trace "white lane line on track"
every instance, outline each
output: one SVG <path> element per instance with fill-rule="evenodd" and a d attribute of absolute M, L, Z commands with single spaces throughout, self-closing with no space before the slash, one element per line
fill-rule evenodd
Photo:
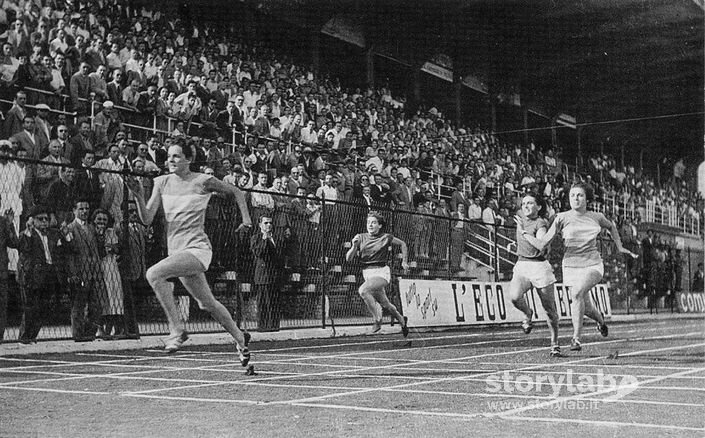
<path fill-rule="evenodd" d="M 336 393 L 323 396 L 302 398 L 303 399 L 290 400 L 289 403 L 307 402 L 351 395 L 356 395 L 360 393 L 371 392 L 392 388 L 398 388 L 408 386 L 414 386 L 452 381 L 464 380 L 468 378 L 476 378 L 480 376 L 487 376 L 508 371 L 513 372 L 522 371 L 525 369 L 539 369 L 548 366 L 552 364 L 537 364 L 533 366 L 509 370 L 502 370 L 490 371 L 471 376 L 451 377 L 446 378 L 430 379 L 425 382 L 416 382 L 408 384 L 396 385 L 388 387 L 376 388 L 358 392 L 350 392 Z M 543 347 L 520 351 L 492 353 L 455 359 L 455 361 L 466 360 L 477 358 L 482 358 L 492 356 L 497 356 L 532 351 L 543 350 Z M 579 359 L 574 361 L 562 362 L 562 364 L 569 364 L 573 362 L 583 362 L 601 359 L 603 357 L 592 357 Z M 667 338 L 680 337 L 681 335 L 674 335 L 658 337 L 643 338 L 643 340 L 663 339 Z M 625 342 L 628 340 L 611 340 L 594 343 L 601 345 L 621 342 Z M 423 361 L 426 363 L 432 363 L 435 361 Z M 388 368 L 397 368 L 400 366 L 391 366 Z M 321 373 L 323 374 L 333 374 L 332 373 Z M 631 340 L 641 340 L 639 338 Z M 380 367 L 375 369 L 386 368 Z"/>
<path fill-rule="evenodd" d="M 122 376 L 154 372 L 193 371 L 231 371 L 216 369 L 225 366 L 233 367 L 234 363 L 229 363 L 222 360 L 201 358 L 203 359 L 182 358 L 185 360 L 194 361 L 218 362 L 219 364 L 200 367 L 154 367 L 148 365 L 130 364 L 129 366 L 139 368 L 155 368 L 150 370 L 120 373 L 99 374 L 62 373 L 37 370 L 35 371 L 29 370 L 40 366 L 17 367 L 0 369 L 0 374 L 4 371 L 17 373 L 34 374 L 65 375 L 65 378 L 36 379 L 18 382 L 7 382 L 0 385 L 0 389 L 6 387 L 15 387 L 12 385 L 46 382 L 55 382 L 63 380 L 75 380 L 95 378 L 115 378 Z M 49 360 L 47 367 L 76 366 L 106 366 L 123 367 L 127 366 L 119 363 L 129 359 L 120 360 L 85 362 L 73 362 Z M 229 381 L 227 382 L 214 382 L 203 385 L 196 385 L 196 387 L 220 385 L 234 383 Z M 151 356 L 138 357 L 139 360 L 149 360 L 155 358 Z M 508 338 L 501 341 L 512 342 L 521 338 Z M 175 359 L 180 357 L 169 355 L 162 359 Z M 116 355 L 108 355 L 100 353 L 100 356 L 114 357 Z M 292 375 L 286 374 L 279 377 L 288 378 Z M 11 358 L 16 361 L 21 361 L 25 359 Z M 135 362 L 135 358 L 131 356 L 130 361 Z M 27 361 L 35 362 L 38 360 L 26 359 Z M 346 371 L 356 371 L 347 367 Z M 467 343 L 473 346 L 477 343 Z M 365 369 L 370 369 L 370 367 L 361 367 Z M 485 340 L 479 343 L 486 343 Z M 173 381 L 180 381 L 178 378 Z M 399 365 L 397 360 L 395 364 Z M 420 361 L 412 361 L 416 363 Z M 162 390 L 170 390 L 166 388 Z"/>
<path fill-rule="evenodd" d="M 494 414 L 489 414 L 492 416 L 512 416 L 527 411 L 537 409 L 542 409 L 558 403 L 564 403 L 567 401 L 581 399 L 592 399 L 592 397 L 612 393 L 620 388 L 610 387 L 598 391 L 566 397 L 558 397 L 553 400 L 538 404 L 514 409 Z M 667 375 L 655 377 L 644 381 L 637 382 L 637 388 L 646 385 L 669 379 L 676 376 L 682 376 L 701 371 L 699 370 L 687 370 Z M 641 353 L 648 353 L 662 351 L 670 351 L 685 348 L 700 347 L 705 346 L 705 342 L 698 344 L 693 344 L 682 346 L 667 347 L 660 349 L 655 349 L 645 350 L 629 353 L 630 356 L 637 355 Z"/>
<path fill-rule="evenodd" d="M 172 359 L 176 357 L 172 356 L 158 357 L 148 356 L 136 358 L 132 356 L 121 360 L 93 362 L 78 362 L 80 363 L 64 361 L 48 361 L 54 366 L 61 366 L 74 365 L 78 366 L 83 365 L 99 365 L 124 361 L 129 361 L 157 359 Z M 166 367 L 140 372 L 142 373 L 183 370 L 195 371 L 201 369 L 207 370 L 214 367 L 212 365 L 208 367 L 192 368 L 186 368 Z M 68 379 L 81 378 L 97 378 L 95 377 L 117 378 L 121 376 L 116 373 L 102 376 L 100 375 L 88 375 L 76 377 L 68 377 Z M 522 336 L 515 337 L 513 335 L 511 338 L 497 339 L 494 341 L 501 341 L 512 342 L 519 339 L 526 339 Z M 366 344 L 383 344 L 391 342 L 387 340 L 383 340 L 381 341 L 376 341 L 365 343 Z M 458 346 L 456 345 L 444 345 L 440 346 L 435 346 L 440 348 L 444 347 L 448 347 L 450 348 Z M 128 375 L 137 374 L 137 372 L 128 372 L 126 373 L 121 373 L 121 375 L 130 376 Z M 624 333 L 637 332 L 642 332 L 645 330 L 628 330 Z M 467 335 L 463 335 L 459 336 L 453 336 L 453 338 L 463 338 L 470 337 Z M 396 362 L 398 367 L 409 364 L 398 364 L 398 361 L 394 359 L 389 359 Z M 498 353 L 501 354 L 513 354 L 519 351 L 512 351 L 514 352 Z M 281 376 L 282 372 L 276 378 L 286 378 L 290 376 Z M 662 330 L 657 328 L 652 328 L 645 331 Z M 25 360 L 29 362 L 35 362 L 38 360 L 30 359 Z M 542 348 L 536 348 L 538 349 L 524 350 L 525 351 L 534 351 Z M 542 364 L 539 366 L 549 366 L 553 364 Z M 339 345 L 344 346 L 350 345 L 349 343 Z M 358 352 L 353 354 L 368 353 L 366 352 Z M 252 383 L 255 384 L 258 382 L 245 382 L 248 384 Z M 411 364 L 421 362 L 419 361 L 413 361 Z M 472 345 L 475 343 L 468 343 L 465 345 Z M 232 382 L 223 382 L 226 384 L 231 384 Z M 504 370 L 492 371 L 495 372 L 500 372 Z M 319 375 L 322 373 L 317 373 L 313 375 Z M 333 357 L 340 357 L 340 355 L 336 356 L 330 356 Z M 224 366 L 229 364 L 218 365 L 220 366 Z M 116 355 L 120 358 L 124 356 Z M 219 370 L 222 371 L 231 371 L 229 370 Z M 374 367 L 369 367 L 370 369 L 374 369 Z M 55 381 L 60 379 L 51 379 Z M 213 386 L 213 384 L 209 384 L 208 386 Z M 355 346 L 359 344 L 351 344 Z M 379 352 L 371 352 L 375 354 Z M 234 382 L 236 383 L 244 383 L 242 382 Z M 380 367 L 383 368 L 390 368 L 388 367 Z M 329 345 L 325 347 L 331 347 Z M 433 361 L 436 363 L 439 361 Z M 494 355 L 499 355 L 495 353 Z"/>
<path fill-rule="evenodd" d="M 601 367 L 609 368 L 630 369 L 647 369 L 670 370 L 686 370 L 701 369 L 698 367 L 686 367 L 664 366 L 642 365 L 644 366 L 623 364 L 600 364 Z M 477 365 L 506 365 L 506 362 L 478 362 Z M 577 367 L 595 367 L 595 364 L 578 364 Z M 520 365 L 525 366 L 534 364 L 529 362 L 518 362 L 514 365 Z M 560 368 L 560 362 L 556 362 L 555 366 Z M 703 369 L 705 372 L 705 368 L 701 368 Z"/>
<path fill-rule="evenodd" d="M 193 371 L 200 370 L 223 371 L 232 371 L 230 370 L 221 370 L 213 369 L 214 367 L 231 366 L 231 364 L 225 364 L 194 368 L 187 368 L 165 367 L 161 368 L 157 367 L 157 369 L 138 372 L 115 373 L 102 375 L 101 374 L 85 375 L 79 375 L 71 374 L 63 380 L 72 380 L 94 378 L 115 378 L 118 376 L 127 376 L 136 374 L 140 374 L 152 372 L 161 372 L 181 370 Z M 115 361 L 84 362 L 76 363 L 76 365 L 100 365 L 109 364 L 113 366 L 120 366 L 114 364 L 120 360 Z M 290 378 L 292 374 L 285 374 L 281 373 L 274 377 L 270 377 L 268 380 L 275 378 L 284 379 Z M 522 336 L 516 337 L 502 339 L 503 342 L 513 342 L 522 339 L 526 339 Z M 195 388 L 200 387 L 221 385 L 225 383 L 220 382 L 216 383 L 210 383 L 192 386 Z M 395 367 L 401 367 L 408 364 L 421 363 L 418 361 L 413 361 L 413 362 L 401 364 L 395 361 Z M 55 366 L 67 365 L 66 361 L 56 364 L 57 361 L 50 361 Z M 166 388 L 162 390 L 182 389 L 189 386 L 181 386 L 176 388 Z M 146 356 L 138 359 L 148 360 L 154 358 L 151 356 Z M 63 379 L 57 378 L 55 379 L 43 379 L 47 381 L 58 381 Z M 29 381 L 26 383 L 37 383 L 38 378 L 33 381 Z M 480 342 L 478 343 L 465 343 L 472 345 L 486 342 Z M 640 330 L 630 330 L 627 332 L 642 331 Z M 374 367 L 367 367 L 367 369 L 377 369 Z M 508 352 L 505 354 L 512 354 L 516 352 Z M 320 375 L 323 373 L 317 373 L 313 375 Z M 349 369 L 347 370 L 340 371 L 355 371 Z M 387 341 L 377 342 L 380 343 L 389 342 Z M 257 382 L 250 381 L 248 384 Z M 657 330 L 656 327 L 650 330 Z M 339 355 L 331 357 L 341 357 Z M 135 365 L 136 367 L 140 367 L 140 365 Z M 154 391 L 161 391 L 159 390 L 151 390 Z M 167 356 L 168 359 L 171 356 Z M 177 378 L 175 381 L 179 381 Z M 69 362 L 68 364 L 73 364 Z"/>
<path fill-rule="evenodd" d="M 447 417 L 451 417 L 471 420 L 484 417 L 484 414 L 474 413 L 465 414 L 461 413 L 435 412 L 413 410 L 409 411 L 401 411 L 397 409 L 391 409 L 364 407 L 359 407 L 343 405 L 329 404 L 303 403 L 297 403 L 293 406 L 347 410 L 382 413 L 389 413 L 397 415 L 401 413 L 412 415 Z M 705 429 L 699 428 L 680 426 L 660 425 L 641 423 L 633 423 L 607 422 L 584 420 L 576 420 L 572 422 L 594 425 L 596 424 L 613 427 L 618 426 L 634 426 L 675 430 L 702 431 Z M 528 419 L 538 421 L 557 421 L 557 419 L 544 419 L 532 417 L 526 417 Z M 523 420 L 525 417 L 517 417 L 509 419 Z"/>
<path fill-rule="evenodd" d="M 95 395 L 111 395 L 111 392 L 91 391 L 65 390 L 45 388 L 38 388 L 18 386 L 16 387 L 9 386 L 2 389 L 9 389 L 25 391 L 45 392 L 65 394 Z"/>
<path fill-rule="evenodd" d="M 205 401 L 222 402 L 246 404 L 261 404 L 257 401 L 239 400 L 205 399 L 201 398 L 181 397 L 171 397 L 161 395 L 157 396 L 134 394 L 133 397 L 145 397 L 157 399 L 168 399 L 186 401 Z M 297 405 L 305 406 L 308 405 L 312 407 L 336 407 L 342 409 L 352 409 L 350 406 L 324 405 L 317 403 L 308 404 L 299 402 Z M 359 410 L 385 411 L 400 414 L 410 413 L 413 414 L 417 412 L 402 411 L 397 409 L 385 410 L 357 407 L 353 409 Z M 486 414 L 452 414 L 440 414 L 445 416 L 458 417 L 475 418 Z M 656 425 L 643 425 L 646 427 L 664 427 L 668 429 L 689 430 L 701 430 L 674 426 L 675 427 Z M 542 364 L 534 365 L 534 367 L 542 367 L 555 365 L 554 362 L 549 364 Z M 439 415 L 438 413 L 430 412 L 418 412 L 419 414 L 428 415 Z M 600 359 L 600 357 L 580 359 L 579 361 L 583 361 Z M 670 338 L 686 335 L 680 335 L 669 336 L 664 338 Z M 32 388 L 31 390 L 44 390 Z M 56 392 L 53 390 L 46 390 L 50 392 Z M 499 370 L 495 372 L 501 372 L 504 370 Z M 634 342 L 640 339 L 633 339 Z M 606 342 L 602 342 L 598 344 L 603 344 Z M 398 364 L 402 366 L 407 364 Z M 561 364 L 565 365 L 566 361 Z M 662 339 L 665 337 L 659 337 Z"/>

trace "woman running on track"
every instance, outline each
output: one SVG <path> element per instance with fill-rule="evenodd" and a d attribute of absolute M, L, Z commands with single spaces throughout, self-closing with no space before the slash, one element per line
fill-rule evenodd
<path fill-rule="evenodd" d="M 551 349 L 549 354 L 555 358 L 561 355 L 558 339 L 558 328 L 559 320 L 555 305 L 554 284 L 556 280 L 551 266 L 546 257 L 545 252 L 538 249 L 529 243 L 524 235 L 529 235 L 540 239 L 546 234 L 548 227 L 548 222 L 545 217 L 546 209 L 545 201 L 538 195 L 530 193 L 524 196 L 521 203 L 521 212 L 515 216 L 517 227 L 516 239 L 518 259 L 513 269 L 513 275 L 510 284 L 510 297 L 515 307 L 525 314 L 527 318 L 521 323 L 524 333 L 529 334 L 533 327 L 532 320 L 533 312 L 525 300 L 524 295 L 532 286 L 537 289 L 543 307 L 547 314 L 551 340 Z"/>
<path fill-rule="evenodd" d="M 372 212 L 367 215 L 367 233 L 357 234 L 352 240 L 352 245 L 346 255 L 346 259 L 349 263 L 355 256 L 360 255 L 360 261 L 363 266 L 363 275 L 364 281 L 359 289 L 359 293 L 374 318 L 373 334 L 381 329 L 382 317 L 381 310 L 377 303 L 389 311 L 402 325 L 402 335 L 407 338 L 409 332 L 406 320 L 389 300 L 385 292 L 385 287 L 391 282 L 391 271 L 387 263 L 392 246 L 399 246 L 402 254 L 402 268 L 408 271 L 408 249 L 406 243 L 390 234 L 380 232 L 386 221 L 381 215 Z"/>
<path fill-rule="evenodd" d="M 542 249 L 560 232 L 564 242 L 565 251 L 562 263 L 564 286 L 568 287 L 572 297 L 571 309 L 573 328 L 573 336 L 570 349 L 577 351 L 582 349 L 580 340 L 583 326 L 583 316 L 586 315 L 597 322 L 597 329 L 604 336 L 608 336 L 608 329 L 602 313 L 594 307 L 588 292 L 603 279 L 604 265 L 597 247 L 597 237 L 603 229 L 608 230 L 619 252 L 636 258 L 637 255 L 624 248 L 616 226 L 601 213 L 587 210 L 587 204 L 594 199 L 594 189 L 588 184 L 579 182 L 572 185 L 569 194 L 571 210 L 559 213 L 546 234 L 541 238 L 531 236 L 518 224 L 517 232 L 522 233 L 527 240 L 538 249 Z"/>
<path fill-rule="evenodd" d="M 148 269 L 146 277 L 165 311 L 169 323 L 170 335 L 166 342 L 165 351 L 176 352 L 189 337 L 175 303 L 173 294 L 174 286 L 167 279 L 178 277 L 188 291 L 198 303 L 200 308 L 209 312 L 234 338 L 242 367 L 248 365 L 250 353 L 247 347 L 249 335 L 239 329 L 226 308 L 213 296 L 204 274 L 212 260 L 212 247 L 204 229 L 206 207 L 213 191 L 233 195 L 242 214 L 243 222 L 236 231 L 252 226 L 250 215 L 242 192 L 234 186 L 225 184 L 211 175 L 192 172 L 189 167 L 196 156 L 195 147 L 185 146 L 183 142 L 169 147 L 167 162 L 170 174 L 155 178 L 152 196 L 145 205 L 142 183 L 133 178 L 128 178 L 129 189 L 134 193 L 140 218 L 145 225 L 151 224 L 159 208 L 163 208 L 167 224 L 167 236 L 168 256 Z"/>

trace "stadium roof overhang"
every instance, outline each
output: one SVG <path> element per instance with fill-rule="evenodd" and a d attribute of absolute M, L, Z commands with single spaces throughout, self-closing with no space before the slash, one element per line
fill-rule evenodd
<path fill-rule="evenodd" d="M 552 115 L 563 113 L 575 116 L 579 123 L 652 117 L 662 115 L 702 113 L 703 109 L 704 19 L 702 0 L 530 0 L 518 1 L 480 0 L 388 1 L 366 0 L 252 0 L 273 13 L 284 12 L 288 20 L 308 28 L 330 33 L 331 28 L 344 29 L 353 44 L 371 46 L 380 54 L 420 68 L 427 62 L 436 60 L 440 66 L 495 93 L 519 93 L 522 103 L 539 106 Z M 622 123 L 600 126 L 600 136 L 629 139 L 630 143 L 657 149 L 667 144 L 675 153 L 687 154 L 697 147 L 702 155 L 703 115 L 698 114 L 664 119 L 658 123 Z"/>

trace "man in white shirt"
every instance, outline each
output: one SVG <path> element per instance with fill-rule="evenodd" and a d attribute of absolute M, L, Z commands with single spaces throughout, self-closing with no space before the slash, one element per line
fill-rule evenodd
<path fill-rule="evenodd" d="M 334 204 L 329 201 L 336 201 L 338 198 L 338 193 L 337 189 L 334 185 L 334 176 L 329 173 L 325 175 L 324 184 L 316 190 L 316 197 L 326 200 L 328 204 Z"/>
<path fill-rule="evenodd" d="M 253 222 L 256 215 L 258 217 L 264 214 L 264 210 L 273 210 L 275 206 L 274 200 L 270 194 L 266 193 L 261 193 L 251 192 L 251 204 L 253 208 Z M 260 172 L 257 177 L 257 184 L 252 187 L 253 190 L 265 192 L 269 191 L 267 184 L 267 173 Z"/>

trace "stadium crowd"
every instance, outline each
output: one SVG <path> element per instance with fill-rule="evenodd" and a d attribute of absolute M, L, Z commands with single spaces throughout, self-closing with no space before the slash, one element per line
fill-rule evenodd
<path fill-rule="evenodd" d="M 237 24 L 216 26 L 171 19 L 157 10 L 131 9 L 129 1 L 4 1 L 0 6 L 0 26 L 5 27 L 0 64 L 0 98 L 13 103 L 5 112 L 0 139 L 0 209 L 18 236 L 46 216 L 50 228 L 58 229 L 68 258 L 94 257 L 95 273 L 63 271 L 70 287 L 88 290 L 88 282 L 100 282 L 102 314 L 88 296 L 74 303 L 75 339 L 93 338 L 84 320 L 98 321 L 103 334 L 134 334 L 135 324 L 120 322 L 120 315 L 129 313 L 120 291 L 143 287 L 144 269 L 163 254 L 162 230 L 144 228 L 132 214 L 123 225 L 124 182 L 118 172 L 128 169 L 139 175 L 148 194 L 153 176 L 164 172 L 168 145 L 177 143 L 196 146 L 198 170 L 247 190 L 254 223 L 263 213 L 273 213 L 275 230 L 296 238 L 289 251 L 289 266 L 311 266 L 322 256 L 309 248 L 320 235 L 338 245 L 362 224 L 349 219 L 334 239 L 333 225 L 321 223 L 322 209 L 346 219 L 345 203 L 512 227 L 520 192 L 531 190 L 545 195 L 555 212 L 567 209 L 569 184 L 580 179 L 594 184 L 602 209 L 626 232 L 635 234 L 624 241 L 642 245 L 635 226 L 648 217 L 649 204 L 670 212 L 674 220 L 702 220 L 703 200 L 688 189 L 680 174 L 660 186 L 632 166 L 619 168 L 614 157 L 591 157 L 586 168 L 568 172 L 559 146 L 510 144 L 481 126 L 457 127 L 433 106 L 410 110 L 404 98 L 394 96 L 388 86 L 351 89 L 294 62 L 282 50 L 244 38 Z M 412 259 L 449 259 L 448 240 L 429 216 L 407 215 Z M 206 225 L 216 248 L 215 267 L 228 268 L 229 241 L 246 239 L 228 236 L 235 211 L 222 198 L 212 198 Z M 80 214 L 79 225 L 101 230 L 85 247 L 78 248 L 74 223 Z M 121 240 L 129 235 L 135 259 L 118 265 Z M 10 270 L 18 269 L 17 256 L 10 256 Z M 12 157 L 40 160 L 47 165 L 16 160 Z"/>

